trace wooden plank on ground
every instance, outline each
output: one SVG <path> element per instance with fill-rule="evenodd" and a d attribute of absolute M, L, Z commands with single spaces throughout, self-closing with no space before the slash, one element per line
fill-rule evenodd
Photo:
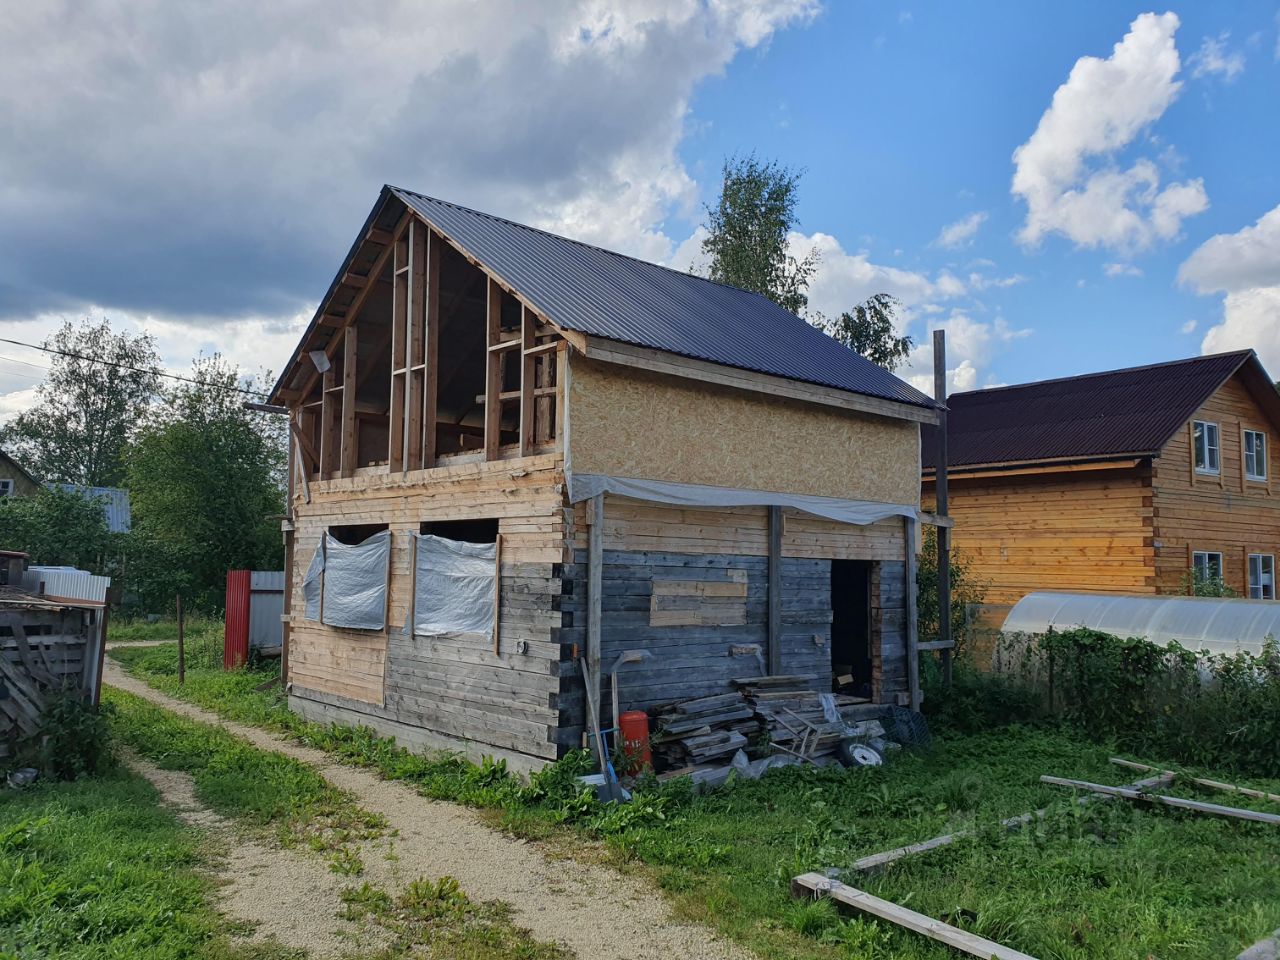
<path fill-rule="evenodd" d="M 1239 794 L 1257 799 L 1261 799 L 1280 803 L 1280 795 L 1204 778 L 1186 777 L 1187 781 L 1206 788 Z M 1170 778 L 1179 775 L 1174 771 L 1164 770 L 1148 765 L 1115 757 L 1111 757 L 1110 762 L 1131 769 L 1154 772 L 1166 775 Z"/>
<path fill-rule="evenodd" d="M 796 896 L 828 897 L 871 917 L 888 921 L 904 928 L 931 938 L 968 954 L 990 960 L 1035 960 L 1031 956 L 862 891 L 816 873 L 810 873 L 795 877 L 792 881 L 792 891 Z"/>
<path fill-rule="evenodd" d="M 1166 795 L 1148 793 L 1138 789 L 1106 786 L 1085 781 L 1047 776 L 1041 776 L 1041 782 L 1084 790 L 1108 796 L 1114 796 L 1135 801 L 1148 801 L 1194 812 L 1271 824 L 1280 825 L 1280 815 L 1189 800 Z"/>

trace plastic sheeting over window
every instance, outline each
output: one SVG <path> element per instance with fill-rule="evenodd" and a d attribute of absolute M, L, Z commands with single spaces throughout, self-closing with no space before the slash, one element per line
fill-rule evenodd
<path fill-rule="evenodd" d="M 416 553 L 412 629 L 414 634 L 465 633 L 492 634 L 494 623 L 494 603 L 497 544 L 473 544 L 430 535 L 416 535 Z"/>
<path fill-rule="evenodd" d="M 330 534 L 325 534 L 321 564 L 322 604 L 319 612 L 323 623 L 330 626 L 381 631 L 386 625 L 387 587 L 391 539 L 390 531 L 382 531 L 355 545 L 344 544 Z M 307 615 L 311 614 L 311 604 L 308 596 Z M 304 579 L 304 597 L 308 584 Z M 317 566 L 313 558 L 312 570 Z M 312 574 L 309 569 L 308 581 Z"/>
<path fill-rule="evenodd" d="M 1258 652 L 1267 636 L 1280 637 L 1280 603 L 1268 600 L 1175 596 L 1126 596 L 1041 592 L 1034 592 L 1022 598 L 1011 610 L 1002 627 L 1004 633 L 1044 634 L 1050 627 L 1061 631 L 1083 626 L 1125 638 L 1136 637 L 1164 645 L 1174 640 L 1186 648 L 1214 653 Z"/>
<path fill-rule="evenodd" d="M 321 620 L 321 602 L 324 566 L 324 545 L 323 541 L 317 545 L 303 582 L 304 608 L 304 619 L 316 621 Z"/>

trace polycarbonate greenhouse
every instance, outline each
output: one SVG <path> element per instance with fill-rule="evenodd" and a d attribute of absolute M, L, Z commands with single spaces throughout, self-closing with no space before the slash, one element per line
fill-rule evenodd
<path fill-rule="evenodd" d="M 1174 641 L 1188 648 L 1216 653 L 1259 652 L 1266 637 L 1280 637 L 1280 601 L 1178 596 L 1132 596 L 1050 592 L 1044 591 L 1027 594 L 1010 610 L 1002 629 L 1004 633 L 1043 634 L 1051 628 L 1061 631 L 1083 626 L 1121 637 L 1140 637 L 1161 645 Z"/>

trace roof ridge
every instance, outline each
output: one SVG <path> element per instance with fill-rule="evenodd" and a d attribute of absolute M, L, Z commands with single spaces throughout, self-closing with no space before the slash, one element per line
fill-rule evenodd
<path fill-rule="evenodd" d="M 667 271 L 682 277 L 698 280 L 765 299 L 774 302 L 763 294 L 722 281 L 717 280 L 600 246 L 507 218 L 419 192 L 387 184 L 388 188 L 394 191 L 408 194 L 471 214 L 510 225 L 605 254 Z"/>
<path fill-rule="evenodd" d="M 1242 361 L 1254 352 L 1251 348 L 1159 362 L 1045 379 L 958 392 L 948 394 L 948 401 L 956 397 L 987 396 L 1001 392 L 1072 381 L 1085 380 L 1102 377 L 1184 365 L 1191 365 L 1232 356 L 1239 356 Z"/>

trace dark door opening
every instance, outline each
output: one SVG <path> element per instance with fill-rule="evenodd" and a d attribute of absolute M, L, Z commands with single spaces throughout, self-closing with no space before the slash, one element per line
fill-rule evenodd
<path fill-rule="evenodd" d="M 832 560 L 831 568 L 832 637 L 831 644 L 833 687 L 857 696 L 870 698 L 872 694 L 871 617 L 871 562 L 854 560 Z"/>

